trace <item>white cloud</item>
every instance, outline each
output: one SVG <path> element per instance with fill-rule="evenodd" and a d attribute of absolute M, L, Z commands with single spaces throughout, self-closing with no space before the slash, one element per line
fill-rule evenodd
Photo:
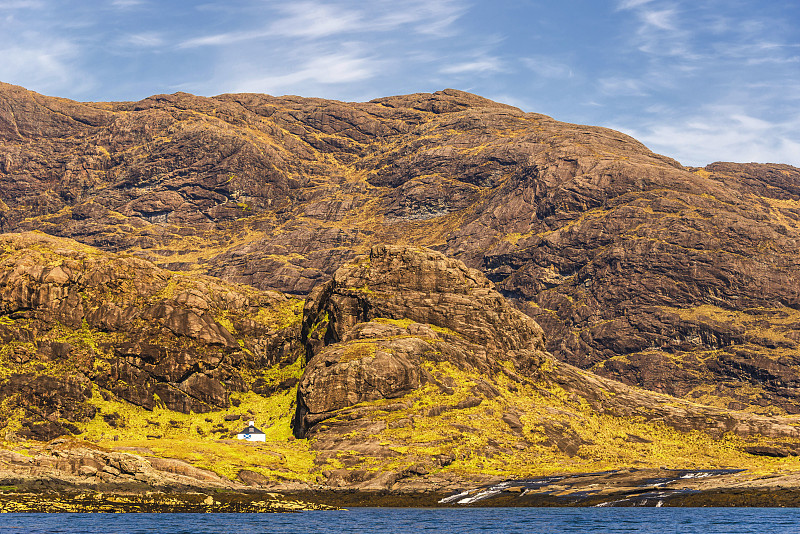
<path fill-rule="evenodd" d="M 800 57 L 796 56 L 784 58 L 776 57 L 768 57 L 750 58 L 746 59 L 745 64 L 748 66 L 756 66 L 760 65 L 773 64 L 777 65 L 784 64 L 800 63 Z"/>
<path fill-rule="evenodd" d="M 649 3 L 654 0 L 623 0 L 619 2 L 617 9 L 622 10 L 632 9 Z"/>
<path fill-rule="evenodd" d="M 140 33 L 128 35 L 120 39 L 120 44 L 141 48 L 162 47 L 166 42 L 162 34 L 155 32 L 143 32 L 145 33 Z"/>
<path fill-rule="evenodd" d="M 268 33 L 272 35 L 297 37 L 318 38 L 339 34 L 358 31 L 369 25 L 364 19 L 365 13 L 317 2 L 302 2 L 287 4 L 280 10 L 288 15 L 271 24 Z"/>
<path fill-rule="evenodd" d="M 685 116 L 669 123 L 652 121 L 635 128 L 617 127 L 621 131 L 631 134 L 655 151 L 675 158 L 687 165 L 703 166 L 714 161 L 758 162 L 787 163 L 800 167 L 800 142 L 795 134 L 800 128 L 800 114 L 778 121 L 773 121 L 753 116 L 740 107 L 728 106 L 711 106 L 694 115 Z"/>
<path fill-rule="evenodd" d="M 618 97 L 621 96 L 645 96 L 648 94 L 647 89 L 648 83 L 643 79 L 616 77 L 610 77 L 608 78 L 602 78 L 598 80 L 600 90 L 607 95 Z"/>
<path fill-rule="evenodd" d="M 147 3 L 143 0 L 113 0 L 110 4 L 114 7 L 122 9 L 126 9 L 138 6 Z"/>
<path fill-rule="evenodd" d="M 281 0 L 263 4 L 263 8 L 249 12 L 250 20 L 234 31 L 228 26 L 217 26 L 220 32 L 190 35 L 175 39 L 178 53 L 189 50 L 207 48 L 201 52 L 213 67 L 213 75 L 203 81 L 186 85 L 186 90 L 208 94 L 233 91 L 261 91 L 277 94 L 285 92 L 350 99 L 364 94 L 370 98 L 404 91 L 406 86 L 412 92 L 428 86 L 446 76 L 458 76 L 462 80 L 504 70 L 503 62 L 487 52 L 486 38 L 478 45 L 469 35 L 458 45 L 451 39 L 459 30 L 456 22 L 466 11 L 464 0 L 408 0 L 400 7 L 392 0 L 373 0 L 369 2 L 346 0 L 306 0 L 300 3 Z M 454 84 L 448 79 L 434 85 L 437 89 Z M 376 84 L 382 84 L 386 89 L 376 89 Z"/>
<path fill-rule="evenodd" d="M 0 44 L 0 57 L 4 58 L 0 65 L 0 80 L 7 81 L 27 87 L 34 87 L 41 91 L 60 91 L 63 87 L 68 86 L 78 91 L 87 89 L 91 84 L 89 76 L 85 76 L 74 66 L 79 54 L 79 48 L 69 41 L 57 39 L 51 40 L 40 39 L 38 46 L 4 46 Z"/>
<path fill-rule="evenodd" d="M 641 17 L 647 28 L 647 30 L 654 28 L 671 31 L 676 29 L 675 23 L 676 9 L 664 9 L 660 10 L 642 10 Z"/>
<path fill-rule="evenodd" d="M 499 58 L 491 57 L 476 59 L 469 61 L 458 63 L 443 68 L 439 71 L 444 74 L 460 74 L 479 73 L 500 72 L 504 71 L 503 63 Z"/>
<path fill-rule="evenodd" d="M 406 22 L 414 25 L 414 30 L 418 33 L 441 38 L 455 35 L 457 32 L 452 25 L 467 11 L 467 6 L 463 1 L 445 0 L 423 0 L 411 3 L 407 9 L 416 15 Z M 393 6 L 397 4 L 389 4 Z"/>
<path fill-rule="evenodd" d="M 572 77 L 573 73 L 572 69 L 568 64 L 561 62 L 554 58 L 539 55 L 541 56 L 524 57 L 520 60 L 527 68 L 543 78 L 564 79 Z"/>
<path fill-rule="evenodd" d="M 41 9 L 45 7 L 44 1 L 38 0 L 8 0 L 6 1 L 0 1 L 0 10 L 9 10 L 32 9 Z"/>
<path fill-rule="evenodd" d="M 192 48 L 206 46 L 225 46 L 251 40 L 263 38 L 269 35 L 266 31 L 251 31 L 249 32 L 233 32 L 214 34 L 185 40 L 178 45 L 179 48 Z"/>
<path fill-rule="evenodd" d="M 180 45 L 183 49 L 204 46 L 225 46 L 247 41 L 283 38 L 294 38 L 318 40 L 340 36 L 376 33 L 388 34 L 402 28 L 415 33 L 438 37 L 448 36 L 452 25 L 466 10 L 463 6 L 451 0 L 414 0 L 405 3 L 401 11 L 396 5 L 385 0 L 374 0 L 370 3 L 358 4 L 358 8 L 347 2 L 331 2 L 309 1 L 280 4 L 273 7 L 278 17 L 269 17 L 269 21 L 261 20 L 261 27 L 248 30 L 241 29 L 233 32 L 225 32 L 186 39 Z"/>
<path fill-rule="evenodd" d="M 298 68 L 285 74 L 261 77 L 246 77 L 234 83 L 232 91 L 237 92 L 263 92 L 273 94 L 279 94 L 300 84 L 307 84 L 311 83 L 324 85 L 349 83 L 362 81 L 374 76 L 379 68 L 378 63 L 374 60 L 345 53 L 319 55 L 307 61 Z"/>
<path fill-rule="evenodd" d="M 366 31 L 374 26 L 366 23 L 364 19 L 365 13 L 316 2 L 301 2 L 278 6 L 277 11 L 285 15 L 264 25 L 261 29 L 220 33 L 189 39 L 181 43 L 180 47 L 187 48 L 203 46 L 224 46 L 247 41 L 284 37 L 296 37 L 312 39 L 318 39 L 335 35 Z"/>

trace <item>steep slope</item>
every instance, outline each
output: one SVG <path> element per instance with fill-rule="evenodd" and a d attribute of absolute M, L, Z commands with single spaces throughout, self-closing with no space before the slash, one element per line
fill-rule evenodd
<path fill-rule="evenodd" d="M 269 392 L 293 386 L 276 384 L 267 369 L 279 364 L 292 364 L 302 352 L 298 342 L 301 302 L 274 292 L 264 293 L 245 286 L 234 286 L 206 277 L 190 277 L 165 271 L 144 260 L 130 256 L 111 255 L 73 241 L 37 233 L 0 235 L 0 405 L 3 415 L 0 428 L 28 438 L 50 439 L 63 434 L 79 433 L 79 426 L 100 417 L 114 428 L 121 414 L 101 411 L 100 404 L 115 398 L 152 411 L 156 406 L 180 413 L 202 413 L 231 407 L 231 395 L 252 390 Z M 160 423 L 154 423 L 151 434 L 158 434 Z"/>
<path fill-rule="evenodd" d="M 429 249 L 375 246 L 368 255 L 338 269 L 332 280 L 312 291 L 304 311 L 303 336 L 309 358 L 298 389 L 295 435 L 306 437 L 317 454 L 315 463 L 327 467 L 328 484 L 370 488 L 435 486 L 482 475 L 516 477 L 557 471 L 592 470 L 653 465 L 723 467 L 750 465 L 753 457 L 743 453 L 794 451 L 800 436 L 796 419 L 770 418 L 704 406 L 631 388 L 560 363 L 545 352 L 542 331 L 528 316 L 511 307 L 481 273 Z"/>
<path fill-rule="evenodd" d="M 244 94 L 205 98 L 181 93 L 155 96 L 136 103 L 82 104 L 36 94 L 5 84 L 0 89 L 0 223 L 5 231 L 37 229 L 114 251 L 125 250 L 169 268 L 212 274 L 234 282 L 303 295 L 330 278 L 337 267 L 378 243 L 427 245 L 484 272 L 501 292 L 544 327 L 548 350 L 562 361 L 649 389 L 717 405 L 766 413 L 800 413 L 796 330 L 800 324 L 798 236 L 800 170 L 786 165 L 714 164 L 705 169 L 689 169 L 648 149 L 630 137 L 608 129 L 567 124 L 455 90 L 384 98 L 362 103 Z"/>
<path fill-rule="evenodd" d="M 800 469 L 798 418 L 768 417 L 704 406 L 623 385 L 556 361 L 545 351 L 542 331 L 530 317 L 512 307 L 480 272 L 435 251 L 417 247 L 379 246 L 337 270 L 332 280 L 314 289 L 300 316 L 299 302 L 281 295 L 196 276 L 167 272 L 131 255 L 105 253 L 63 238 L 32 233 L 2 235 L 0 298 L 4 343 L 0 356 L 1 485 L 24 489 L 74 486 L 99 490 L 193 488 L 241 490 L 247 487 L 297 489 L 314 487 L 446 492 L 505 478 L 622 468 L 750 468 L 749 477 Z M 255 419 L 266 434 L 266 443 L 254 444 L 230 439 L 245 419 Z"/>

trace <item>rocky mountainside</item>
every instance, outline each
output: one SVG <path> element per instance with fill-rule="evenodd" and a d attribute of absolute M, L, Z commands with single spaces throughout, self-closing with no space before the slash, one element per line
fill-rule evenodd
<path fill-rule="evenodd" d="M 0 401 L 4 414 L 2 426 L 28 438 L 47 440 L 64 434 L 79 433 L 76 423 L 87 423 L 99 416 L 113 428 L 121 414 L 101 412 L 97 402 L 114 398 L 150 410 L 159 407 L 182 413 L 203 413 L 230 407 L 230 393 L 254 390 L 268 393 L 292 387 L 297 381 L 282 385 L 263 372 L 274 365 L 293 363 L 302 352 L 298 326 L 302 303 L 275 292 L 261 292 L 245 286 L 235 286 L 207 277 L 177 274 L 159 269 L 150 262 L 131 256 L 111 255 L 73 241 L 37 233 L 0 235 Z"/>
<path fill-rule="evenodd" d="M 407 491 L 462 491 L 464 487 L 561 471 L 594 472 L 614 468 L 752 468 L 755 476 L 765 470 L 793 470 L 800 461 L 800 434 L 797 417 L 766 416 L 707 406 L 631 387 L 555 360 L 545 349 L 543 330 L 527 315 L 512 306 L 481 272 L 429 248 L 379 245 L 336 270 L 331 280 L 316 287 L 305 303 L 278 294 L 197 275 L 169 272 L 133 255 L 107 253 L 67 239 L 35 232 L 2 236 L 0 295 L 0 445 L 0 485 L 26 491 L 64 488 L 141 490 L 195 488 L 239 490 L 250 488 L 308 489 L 314 487 Z M 232 439 L 245 420 L 257 420 L 267 442 L 259 445 Z"/>
<path fill-rule="evenodd" d="M 378 244 L 429 246 L 484 273 L 504 296 L 543 326 L 547 349 L 560 360 L 644 388 L 723 407 L 769 413 L 799 413 L 797 342 L 800 323 L 798 233 L 800 214 L 800 169 L 785 165 L 715 163 L 703 169 L 687 168 L 617 131 L 567 124 L 455 90 L 384 98 L 364 103 L 246 94 L 199 97 L 183 93 L 153 96 L 139 102 L 81 103 L 39 95 L 15 86 L 1 85 L 0 96 L 0 224 L 4 232 L 39 230 L 111 251 L 124 251 L 169 269 L 213 275 L 228 281 L 304 296 L 329 279 L 340 265 Z"/>
<path fill-rule="evenodd" d="M 430 249 L 375 246 L 368 255 L 338 269 L 332 280 L 314 289 L 306 303 L 302 336 L 309 358 L 299 385 L 294 427 L 296 436 L 308 438 L 312 449 L 318 451 L 316 462 L 332 458 L 342 461 L 342 467 L 326 471 L 328 483 L 371 488 L 424 485 L 412 475 L 423 475 L 426 484 L 441 488 L 453 475 L 474 476 L 475 470 L 522 473 L 537 465 L 585 465 L 609 454 L 618 464 L 627 454 L 640 458 L 656 453 L 650 446 L 667 441 L 653 429 L 666 426 L 695 436 L 676 438 L 684 444 L 704 435 L 696 453 L 703 457 L 729 439 L 739 444 L 733 447 L 752 454 L 794 451 L 800 434 L 795 419 L 762 416 L 699 405 L 635 389 L 558 362 L 544 350 L 543 331 L 530 317 L 512 307 L 480 272 Z"/>

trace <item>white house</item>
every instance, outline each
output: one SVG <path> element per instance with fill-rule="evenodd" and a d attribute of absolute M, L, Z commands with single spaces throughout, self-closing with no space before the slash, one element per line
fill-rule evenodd
<path fill-rule="evenodd" d="M 239 433 L 237 434 L 237 438 L 241 440 L 256 441 L 265 442 L 265 434 L 254 426 L 254 421 L 249 421 L 248 426 Z"/>

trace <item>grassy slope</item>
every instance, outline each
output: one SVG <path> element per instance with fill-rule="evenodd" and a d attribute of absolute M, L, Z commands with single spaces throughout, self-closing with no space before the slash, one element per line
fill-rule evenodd
<path fill-rule="evenodd" d="M 659 423 L 645 422 L 642 418 L 605 415 L 592 410 L 586 400 L 546 383 L 520 385 L 502 373 L 489 377 L 458 369 L 446 362 L 426 364 L 434 376 L 452 378 L 455 392 L 448 394 L 430 384 L 400 400 L 409 404 L 407 409 L 396 410 L 397 399 L 364 404 L 389 407 L 391 411 L 375 410 L 373 420 L 385 422 L 387 429 L 370 436 L 402 454 L 387 462 L 367 458 L 352 464 L 359 456 L 342 451 L 338 457 L 354 469 L 402 469 L 435 455 L 449 455 L 455 460 L 442 471 L 460 475 L 481 473 L 507 477 L 525 477 L 561 472 L 583 472 L 632 467 L 704 468 L 731 467 L 747 468 L 758 472 L 791 471 L 800 469 L 800 460 L 758 457 L 741 452 L 746 440 L 729 434 L 718 439 L 699 431 L 682 432 Z M 448 410 L 437 416 L 426 416 L 432 407 L 453 406 L 472 395 L 471 388 L 481 380 L 488 380 L 499 390 L 499 395 L 472 408 Z M 522 432 L 514 433 L 502 419 L 503 414 L 511 411 L 521 414 Z M 567 436 L 565 449 L 571 444 L 580 445 L 575 456 L 563 451 L 553 442 Z"/>
<path fill-rule="evenodd" d="M 188 415 L 160 408 L 149 411 L 121 400 L 106 401 L 97 390 L 91 402 L 100 409 L 93 421 L 78 424 L 83 439 L 109 449 L 143 449 L 163 457 L 178 458 L 233 479 L 241 468 L 255 471 L 274 481 L 324 482 L 323 471 L 339 468 L 400 471 L 435 455 L 448 455 L 454 460 L 440 472 L 461 476 L 483 474 L 514 478 L 566 472 L 589 472 L 629 467 L 706 468 L 728 467 L 745 468 L 762 474 L 800 471 L 800 459 L 754 456 L 741 451 L 746 441 L 730 434 L 717 440 L 701 432 L 681 432 L 659 423 L 600 414 L 591 410 L 585 401 L 547 384 L 521 386 L 502 374 L 487 377 L 458 369 L 446 363 L 428 364 L 433 375 L 452 377 L 456 387 L 450 396 L 430 384 L 401 399 L 409 407 L 396 411 L 397 399 L 360 404 L 376 408 L 371 418 L 387 423 L 385 429 L 373 435 L 351 436 L 360 440 L 377 440 L 400 454 L 392 458 L 378 458 L 345 449 L 318 465 L 312 443 L 292 438 L 290 424 L 296 391 L 292 389 L 267 397 L 250 392 L 232 395 L 241 404 L 224 411 Z M 433 406 L 453 406 L 470 395 L 472 385 L 489 377 L 501 394 L 472 408 L 446 411 L 439 416 L 426 416 Z M 266 434 L 266 444 L 249 444 L 231 438 L 245 423 L 241 421 L 225 422 L 226 414 L 243 414 L 242 420 L 253 419 Z M 572 436 L 573 443 L 581 443 L 575 456 L 562 452 L 547 435 Z M 522 433 L 514 433 L 502 419 L 502 414 L 510 410 L 521 413 Z M 299 364 L 282 369 L 272 368 L 273 373 L 300 375 Z M 20 442 L 3 442 L 3 447 L 19 449 Z M 119 414 L 113 426 L 102 415 Z M 380 409 L 391 404 L 391 411 Z"/>
<path fill-rule="evenodd" d="M 559 472 L 595 471 L 625 467 L 656 467 L 685 468 L 740 467 L 763 473 L 800 471 L 800 459 L 793 457 L 781 459 L 755 456 L 742 452 L 742 446 L 760 441 L 727 436 L 717 439 L 700 432 L 680 432 L 662 424 L 598 413 L 583 399 L 548 383 L 526 384 L 514 381 L 506 372 L 487 377 L 449 364 L 428 362 L 428 371 L 441 383 L 452 385 L 449 390 L 430 383 L 403 398 L 366 403 L 358 407 L 371 409 L 369 416 L 380 430 L 349 436 L 353 442 L 378 442 L 399 454 L 388 458 L 346 449 L 322 458 L 315 449 L 315 441 L 294 440 L 290 426 L 296 395 L 294 387 L 266 397 L 253 392 L 231 393 L 232 407 L 204 414 L 184 414 L 157 407 L 149 411 L 116 398 L 96 385 L 90 401 L 99 411 L 91 421 L 76 423 L 82 439 L 110 449 L 141 449 L 159 456 L 179 458 L 234 479 L 240 469 L 251 469 L 274 481 L 324 482 L 324 471 L 338 468 L 400 471 L 437 455 L 450 458 L 438 471 L 456 476 L 487 474 L 505 477 L 523 477 Z M 37 332 L 37 340 L 67 341 L 77 348 L 75 359 L 48 362 L 37 358 L 33 343 L 6 343 L 0 350 L 0 377 L 26 370 L 59 375 L 90 365 L 97 369 L 109 363 L 100 347 L 116 334 L 96 331 L 84 324 L 76 329 L 56 323 L 50 330 Z M 260 308 L 254 316 L 259 322 L 279 328 L 299 328 L 301 300 L 287 299 L 282 304 Z M 289 365 L 279 364 L 267 369 L 242 369 L 243 378 L 251 385 L 258 377 L 271 385 L 302 376 L 302 358 Z M 500 393 L 471 408 L 454 409 L 459 402 L 475 395 L 472 388 L 485 379 Z M 266 444 L 241 443 L 232 436 L 250 419 L 268 434 Z M 0 408 L 6 422 L 2 438 L 19 429 L 26 414 L 5 402 Z M 191 284 L 190 276 L 172 275 L 156 297 L 167 297 Z M 517 413 L 523 428 L 515 433 L 503 419 L 504 413 Z M 32 358 L 22 365 L 11 358 L 19 344 Z M 2 446 L 24 451 L 24 443 L 8 439 Z M 18 322 L 4 315 L 0 324 L 14 326 Z M 745 325 L 751 318 L 742 314 L 735 319 Z M 241 420 L 225 421 L 225 415 L 238 414 Z M 721 310 L 704 309 L 706 316 L 713 316 Z M 42 249 L 42 262 L 52 252 Z M 222 313 L 217 319 L 224 324 L 228 318 Z"/>

